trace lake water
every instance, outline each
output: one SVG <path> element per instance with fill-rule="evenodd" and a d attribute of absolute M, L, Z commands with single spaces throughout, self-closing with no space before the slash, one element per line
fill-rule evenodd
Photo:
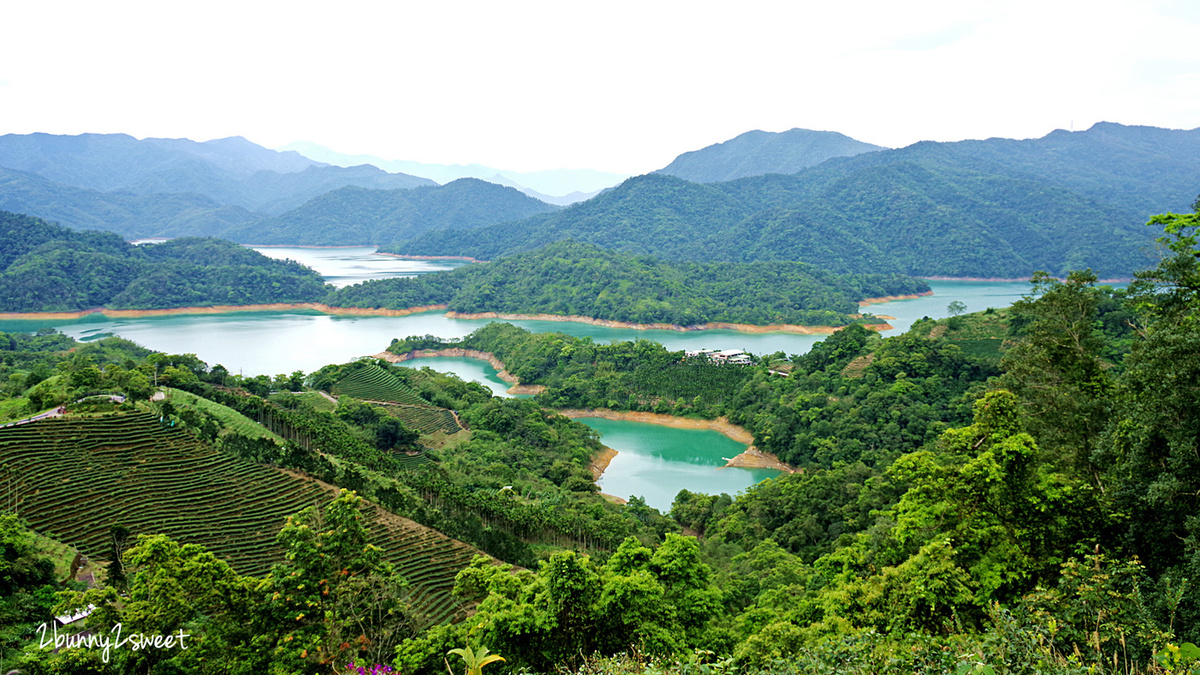
<path fill-rule="evenodd" d="M 374 279 L 410 276 L 451 269 L 468 263 L 461 261 L 417 261 L 376 254 L 376 246 L 366 246 L 325 248 L 269 246 L 254 249 L 271 258 L 296 260 L 320 272 L 327 283 L 339 288 Z"/>
<path fill-rule="evenodd" d="M 680 429 L 641 422 L 617 421 L 599 418 L 577 418 L 601 433 L 604 444 L 619 452 L 598 482 L 602 492 L 625 498 L 636 495 L 644 498 L 648 505 L 666 513 L 680 489 L 710 494 L 726 493 L 733 495 L 760 481 L 779 475 L 777 471 L 764 469 L 722 468 L 726 461 L 745 450 L 747 446 L 732 440 L 715 431 L 699 429 Z"/>
<path fill-rule="evenodd" d="M 490 321 L 445 318 L 440 311 L 400 317 L 336 317 L 313 312 L 245 312 L 227 314 L 115 319 L 94 315 L 81 320 L 0 322 L 2 331 L 31 331 L 48 325 L 80 340 L 114 333 L 152 349 L 175 353 L 193 353 L 211 365 L 222 364 L 234 373 L 275 375 L 300 370 L 311 372 L 322 366 L 384 351 L 394 338 L 431 334 L 446 338 L 463 337 Z M 714 431 L 679 429 L 643 423 L 594 419 L 581 420 L 603 433 L 602 442 L 619 451 L 600 481 L 602 491 L 622 497 L 643 496 L 652 507 L 667 510 L 679 489 L 710 493 L 734 493 L 777 473 L 771 470 L 723 469 L 724 459 L 740 453 L 746 447 Z M 616 340 L 650 339 L 676 350 L 705 348 L 742 349 L 755 354 L 802 354 L 823 337 L 783 333 L 752 334 L 718 330 L 685 332 L 657 330 L 614 329 L 573 322 L 514 321 L 510 322 L 535 332 L 561 332 L 606 343 Z M 932 281 L 934 295 L 873 305 L 865 310 L 895 317 L 885 335 L 900 334 L 922 317 L 945 318 L 950 301 L 962 301 L 970 312 L 1007 306 L 1030 290 L 1028 283 Z M 273 257 L 297 259 L 322 273 L 330 283 L 343 286 L 370 279 L 421 274 L 455 267 L 457 263 L 442 261 L 412 261 L 374 254 L 371 246 L 333 249 L 263 248 L 258 250 Z M 427 366 L 484 384 L 497 395 L 506 396 L 506 385 L 487 362 L 465 358 L 436 358 L 409 362 L 412 367 Z"/>
<path fill-rule="evenodd" d="M 328 363 L 341 362 L 383 351 L 394 338 L 431 334 L 446 338 L 462 337 L 490 322 L 486 320 L 449 319 L 437 311 L 398 317 L 334 317 L 312 312 L 242 312 L 225 314 L 114 319 L 95 314 L 79 320 L 0 322 L 0 331 L 25 331 L 50 326 L 80 340 L 108 334 L 120 335 L 152 349 L 175 353 L 193 353 L 211 365 L 220 363 L 233 372 L 249 376 L 312 371 Z M 560 332 L 601 341 L 652 339 L 675 351 L 701 348 L 740 349 L 756 354 L 802 354 L 825 336 L 778 333 L 753 334 L 727 330 L 689 331 L 615 329 L 574 322 L 514 321 L 510 322 L 534 332 Z M 409 276 L 452 268 L 461 264 L 450 261 L 415 261 L 374 254 L 373 247 L 321 248 L 272 247 L 255 249 L 273 257 L 295 259 L 321 272 L 330 283 L 343 286 L 369 279 Z M 971 311 L 1007 306 L 1030 290 L 1024 282 L 979 282 L 931 281 L 935 295 L 869 306 L 866 311 L 896 317 L 886 335 L 901 333 L 922 316 L 947 317 L 947 304 L 958 299 Z M 450 371 L 466 375 L 471 369 L 455 362 Z"/>

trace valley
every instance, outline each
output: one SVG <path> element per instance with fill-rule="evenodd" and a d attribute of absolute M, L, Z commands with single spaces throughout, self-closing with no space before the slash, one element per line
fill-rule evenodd
<path fill-rule="evenodd" d="M 1031 139 L 923 143 L 891 150 L 827 132 L 746 133 L 563 208 L 473 177 L 438 185 L 369 167 L 339 168 L 230 139 L 213 145 L 113 137 L 0 137 L 0 201 L 36 214 L 0 213 L 0 424 L 1 469 L 0 666 L 39 672 L 341 672 L 363 661 L 417 673 L 442 672 L 464 645 L 504 656 L 486 672 L 658 673 L 983 672 L 1187 673 L 1200 659 L 1195 564 L 1197 214 L 1183 210 L 1199 178 L 1194 132 L 1103 125 Z M 88 629 L 188 630 L 194 649 L 117 652 L 112 664 L 93 651 L 46 652 L 29 641 L 39 622 L 83 607 Z M 220 235 L 254 247 L 194 236 L 135 246 L 100 230 L 114 223 L 124 236 Z M 1153 158 L 1165 168 L 1155 185 L 1132 168 Z"/>

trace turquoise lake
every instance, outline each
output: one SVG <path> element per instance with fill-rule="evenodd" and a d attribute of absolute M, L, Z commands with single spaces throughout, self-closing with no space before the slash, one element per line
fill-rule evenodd
<path fill-rule="evenodd" d="M 490 321 L 445 318 L 440 311 L 400 317 L 335 317 L 312 312 L 245 312 L 225 314 L 116 319 L 95 315 L 80 320 L 0 322 L 2 331 L 31 331 L 48 325 L 81 340 L 113 333 L 152 349 L 175 353 L 193 353 L 211 365 L 222 364 L 231 372 L 247 375 L 290 373 L 298 369 L 309 373 L 323 366 L 381 352 L 396 338 L 431 334 L 445 338 L 462 337 Z M 741 452 L 746 447 L 714 431 L 679 429 L 644 423 L 593 419 L 580 419 L 602 433 L 602 442 L 620 452 L 599 482 L 603 491 L 620 497 L 641 496 L 653 507 L 666 511 L 679 490 L 733 494 L 778 473 L 772 470 L 722 469 L 725 459 Z M 706 348 L 740 349 L 756 354 L 805 354 L 822 337 L 780 333 L 747 334 L 734 331 L 690 331 L 614 329 L 573 322 L 510 321 L 533 332 L 561 332 L 602 342 L 641 339 L 655 340 L 674 350 Z M 933 296 L 887 302 L 863 308 L 871 313 L 896 317 L 884 335 L 899 335 L 921 317 L 941 318 L 948 315 L 947 305 L 958 299 L 971 311 L 1005 307 L 1029 292 L 1028 282 L 930 281 Z M 412 261 L 374 254 L 371 246 L 333 249 L 260 248 L 266 255 L 296 259 L 321 272 L 331 284 L 342 286 L 370 279 L 422 274 L 457 266 L 443 261 Z M 508 387 L 487 362 L 466 358 L 421 359 L 404 365 L 426 366 L 483 384 L 502 397 Z"/>

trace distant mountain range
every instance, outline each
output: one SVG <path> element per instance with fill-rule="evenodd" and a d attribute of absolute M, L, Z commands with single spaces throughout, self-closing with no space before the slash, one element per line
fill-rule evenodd
<path fill-rule="evenodd" d="M 279 153 L 237 137 L 199 143 L 184 139 L 138 139 L 122 134 L 84 134 L 72 137 L 42 134 L 0 136 L 0 167 L 33 173 L 60 184 L 103 192 L 120 191 L 141 195 L 162 194 L 200 194 L 222 205 L 234 206 L 271 215 L 282 213 L 332 189 L 349 185 L 382 189 L 408 188 L 436 184 L 427 179 L 401 174 L 391 174 L 371 166 L 344 168 L 315 162 L 293 152 Z"/>
<path fill-rule="evenodd" d="M 850 156 L 887 148 L 855 140 L 837 132 L 796 129 L 776 133 L 756 130 L 744 133 L 730 140 L 680 155 L 666 167 L 655 172 L 702 183 L 723 182 L 741 178 L 775 173 L 792 174 L 834 158 Z"/>
<path fill-rule="evenodd" d="M 200 143 L 179 139 L 136 139 L 121 135 L 54 136 L 43 134 L 0 138 L 0 209 L 28 213 L 80 229 L 107 229 L 128 237 L 206 235 L 259 244 L 383 244 L 389 252 L 413 255 L 462 255 L 488 260 L 570 238 L 611 249 L 694 261 L 802 261 L 840 273 L 882 272 L 924 276 L 1017 278 L 1041 269 L 1057 274 L 1089 266 L 1103 277 L 1124 277 L 1153 263 L 1155 231 L 1143 225 L 1153 213 L 1187 210 L 1200 189 L 1200 130 L 1183 131 L 1102 123 L 1082 132 L 1057 131 L 1038 139 L 918 143 L 901 149 L 880 149 L 831 132 L 793 130 L 777 134 L 754 132 L 680 157 L 658 173 L 632 178 L 586 201 L 559 210 L 505 185 L 464 178 L 438 187 L 433 181 L 369 166 L 334 167 L 292 152 L 271 151 L 239 138 Z M 668 174 L 678 171 L 695 182 Z"/>
<path fill-rule="evenodd" d="M 613 249 L 689 260 L 798 260 L 839 272 L 890 272 L 926 276 L 1016 278 L 1042 269 L 1057 274 L 1089 266 L 1102 276 L 1126 276 L 1153 263 L 1155 231 L 1143 225 L 1152 214 L 1185 209 L 1200 190 L 1200 132 L 1099 124 L 1084 132 L 1057 131 L 1039 139 L 920 143 L 898 150 L 881 150 L 832 159 L 790 176 L 767 175 L 709 184 L 691 183 L 669 175 L 650 175 L 633 178 L 594 199 L 551 214 L 451 235 L 434 231 L 388 250 L 401 254 L 466 255 L 487 260 L 564 239 L 585 241 Z"/>
<path fill-rule="evenodd" d="M 285 214 L 227 228 L 212 234 L 242 243 L 311 245 L 388 244 L 433 230 L 458 231 L 504 222 L 521 220 L 537 214 L 553 211 L 556 207 L 525 195 L 514 189 L 475 179 L 462 178 L 441 186 L 427 186 L 406 190 L 375 190 L 349 186 L 328 192 Z"/>
<path fill-rule="evenodd" d="M 373 166 L 337 167 L 314 161 L 293 152 L 276 152 L 237 137 L 200 143 L 184 139 L 138 139 L 125 135 L 58 136 L 46 134 L 15 135 L 0 136 L 0 209 L 38 216 L 76 229 L 112 231 L 128 238 L 150 237 L 217 236 L 245 243 L 346 244 L 386 244 L 436 228 L 475 228 L 548 211 L 556 208 L 504 186 L 471 179 L 440 186 L 432 180 L 382 170 Z"/>
<path fill-rule="evenodd" d="M 551 204 L 566 205 L 588 199 L 602 190 L 616 185 L 627 178 L 629 174 L 618 174 L 585 169 L 562 169 L 531 172 L 520 172 L 493 168 L 478 164 L 454 165 L 433 164 L 401 160 L 389 160 L 369 155 L 348 155 L 310 142 L 300 141 L 283 146 L 280 150 L 298 153 L 312 160 L 343 167 L 370 164 L 388 171 L 399 172 L 427 178 L 443 184 L 462 178 L 475 178 L 515 188 L 533 197 Z"/>

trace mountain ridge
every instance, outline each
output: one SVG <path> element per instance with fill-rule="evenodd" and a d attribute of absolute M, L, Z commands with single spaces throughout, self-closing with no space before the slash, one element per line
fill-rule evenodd
<path fill-rule="evenodd" d="M 654 172 L 672 175 L 696 183 L 725 182 L 736 179 L 774 173 L 793 174 L 833 158 L 887 149 L 882 146 L 862 142 L 837 132 L 793 128 L 785 132 L 749 131 L 723 142 L 681 154 L 665 167 Z"/>
<path fill-rule="evenodd" d="M 691 183 L 659 173 L 634 178 L 585 203 L 518 223 L 502 224 L 449 237 L 434 231 L 388 249 L 392 253 L 415 255 L 462 255 L 487 260 L 569 238 L 615 249 L 689 260 L 799 260 L 841 272 L 884 272 L 926 276 L 990 278 L 1023 278 L 1040 269 L 1056 275 L 1087 266 L 1106 278 L 1125 277 L 1153 262 L 1154 233 L 1143 226 L 1154 213 L 1185 208 L 1200 190 L 1200 131 L 1102 124 L 1081 132 L 1056 132 L 1039 139 L 918 143 L 904 148 L 834 158 L 789 176 L 765 175 L 717 183 Z"/>

